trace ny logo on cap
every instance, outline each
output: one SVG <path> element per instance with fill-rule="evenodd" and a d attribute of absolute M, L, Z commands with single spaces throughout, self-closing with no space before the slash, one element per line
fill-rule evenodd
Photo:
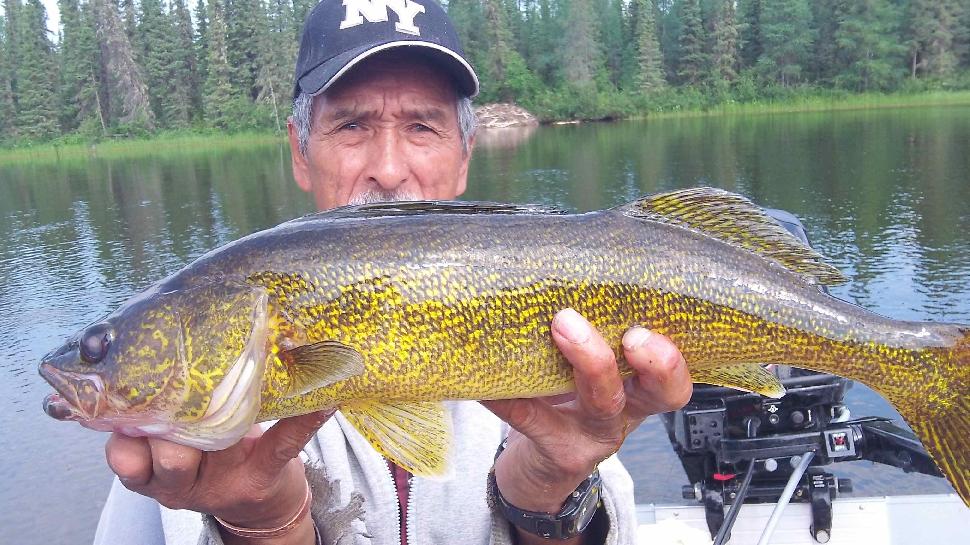
<path fill-rule="evenodd" d="M 362 24 L 365 18 L 371 23 L 388 21 L 388 7 L 397 14 L 399 20 L 395 25 L 395 29 L 399 32 L 420 36 L 420 29 L 414 25 L 414 18 L 416 14 L 425 12 L 425 7 L 412 0 L 343 0 L 343 4 L 346 8 L 346 15 L 339 28 L 344 29 Z"/>

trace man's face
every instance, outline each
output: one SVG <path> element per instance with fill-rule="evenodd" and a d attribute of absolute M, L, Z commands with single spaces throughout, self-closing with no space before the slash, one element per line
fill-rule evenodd
<path fill-rule="evenodd" d="M 313 194 L 317 208 L 322 210 L 342 205 L 380 200 L 402 200 L 409 199 L 444 200 L 456 198 L 465 191 L 469 156 L 462 149 L 456 107 L 455 87 L 448 78 L 428 64 L 400 58 L 380 56 L 361 63 L 324 93 L 314 99 L 309 143 L 305 156 L 300 153 L 295 127 L 290 123 L 289 130 L 295 179 L 302 189 Z"/>

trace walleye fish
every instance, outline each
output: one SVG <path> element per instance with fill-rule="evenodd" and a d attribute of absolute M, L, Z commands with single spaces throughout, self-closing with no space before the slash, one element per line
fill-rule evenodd
<path fill-rule="evenodd" d="M 379 452 L 415 474 L 428 475 L 445 472 L 450 432 L 441 400 L 521 398 L 561 394 L 574 388 L 571 368 L 551 342 L 550 325 L 555 312 L 571 306 L 597 327 L 621 356 L 621 335 L 635 323 L 669 336 L 683 353 L 694 380 L 780 397 L 785 390 L 761 363 L 787 364 L 859 380 L 885 396 L 901 413 L 966 503 L 970 498 L 970 325 L 893 321 L 827 295 L 820 288 L 846 279 L 744 197 L 716 189 L 697 188 L 655 195 L 613 209 L 572 215 L 544 207 L 462 202 L 385 203 L 342 208 L 290 221 L 218 248 L 140 294 L 45 357 L 39 371 L 58 391 L 44 401 L 49 415 L 99 430 L 116 430 L 129 435 L 160 437 L 206 450 L 222 449 L 236 442 L 253 423 L 337 406 Z M 624 375 L 633 373 L 622 359 L 618 362 Z"/>

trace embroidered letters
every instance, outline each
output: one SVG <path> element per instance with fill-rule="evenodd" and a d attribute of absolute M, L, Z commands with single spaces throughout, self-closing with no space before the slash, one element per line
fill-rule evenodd
<path fill-rule="evenodd" d="M 345 29 L 362 24 L 365 18 L 368 22 L 383 22 L 388 21 L 388 7 L 397 15 L 399 20 L 395 25 L 395 29 L 400 32 L 420 36 L 420 29 L 414 25 L 414 17 L 419 13 L 425 13 L 425 7 L 413 0 L 342 0 L 346 10 L 345 18 L 341 23 L 339 29 Z"/>

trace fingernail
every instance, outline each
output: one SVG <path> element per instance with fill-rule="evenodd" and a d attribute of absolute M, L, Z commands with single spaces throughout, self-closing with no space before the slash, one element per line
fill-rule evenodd
<path fill-rule="evenodd" d="M 575 344 L 580 344 L 586 342 L 590 337 L 590 329 L 588 323 L 581 315 L 571 308 L 567 308 L 557 314 L 553 324 L 557 332 L 569 341 Z"/>
<path fill-rule="evenodd" d="M 634 351 L 643 347 L 653 335 L 653 332 L 640 326 L 635 326 L 631 328 L 624 334 L 622 342 L 624 349 L 628 351 Z"/>

